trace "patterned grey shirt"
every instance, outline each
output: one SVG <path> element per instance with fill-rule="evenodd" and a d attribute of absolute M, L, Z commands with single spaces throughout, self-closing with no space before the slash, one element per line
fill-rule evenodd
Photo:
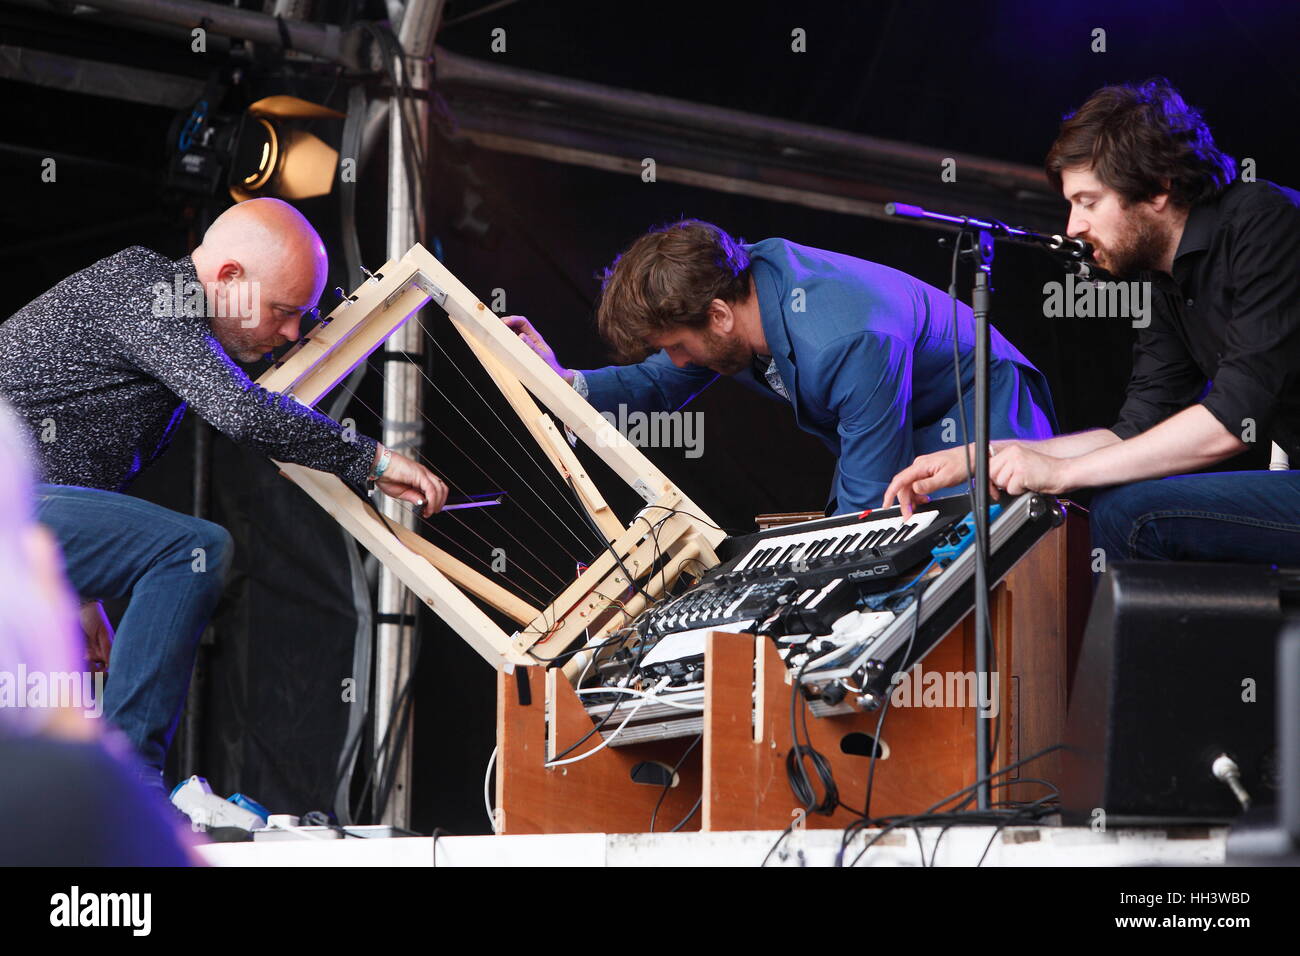
<path fill-rule="evenodd" d="M 363 486 L 374 458 L 376 441 L 344 430 L 340 424 L 290 398 L 255 385 L 212 335 L 200 298 L 169 294 L 160 309 L 158 283 L 170 290 L 197 289 L 198 278 L 189 256 L 175 261 L 137 245 L 112 255 L 65 279 L 0 325 L 0 390 L 31 429 L 44 481 L 121 491 L 167 447 L 188 406 L 232 440 L 274 458 L 333 473 L 357 487 Z"/>

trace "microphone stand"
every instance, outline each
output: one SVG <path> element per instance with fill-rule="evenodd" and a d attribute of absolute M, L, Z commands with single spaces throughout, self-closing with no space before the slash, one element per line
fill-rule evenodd
<path fill-rule="evenodd" d="M 1049 235 L 970 217 L 936 213 L 902 203 L 887 203 L 884 209 L 888 215 L 934 222 L 957 228 L 958 255 L 971 261 L 975 267 L 971 303 L 974 320 L 974 463 L 973 513 L 976 527 L 975 598 L 975 658 L 978 687 L 992 688 L 989 663 L 991 647 L 988 569 L 990 550 L 989 527 L 989 343 L 990 316 L 992 301 L 992 273 L 995 237 L 1037 244 L 1066 258 L 1067 268 L 1088 277 L 1091 265 L 1086 260 L 1091 250 L 1086 242 L 1059 235 Z M 989 810 L 991 805 L 989 724 L 991 696 L 986 694 L 976 721 L 976 795 L 978 810 Z"/>

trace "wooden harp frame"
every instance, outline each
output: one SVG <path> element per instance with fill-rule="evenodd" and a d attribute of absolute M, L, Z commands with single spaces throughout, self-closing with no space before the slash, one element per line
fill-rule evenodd
<path fill-rule="evenodd" d="M 599 642 L 669 591 L 689 561 L 707 569 L 719 563 L 714 549 L 727 535 L 613 426 L 567 384 L 428 251 L 417 243 L 401 259 L 387 261 L 256 382 L 269 391 L 283 393 L 311 408 L 429 301 L 443 309 L 548 459 L 571 488 L 609 546 L 546 608 L 534 608 L 504 587 L 397 522 L 385 522 L 336 476 L 296 464 L 276 462 L 283 474 L 305 491 L 485 659 L 500 669 L 547 662 L 585 634 L 587 647 Z M 647 503 L 625 526 L 611 510 L 553 421 L 538 405 L 539 400 Z M 506 634 L 470 596 L 513 620 L 520 629 Z M 536 655 L 532 649 L 546 641 L 548 656 Z M 639 579 L 635 596 L 621 600 Z"/>

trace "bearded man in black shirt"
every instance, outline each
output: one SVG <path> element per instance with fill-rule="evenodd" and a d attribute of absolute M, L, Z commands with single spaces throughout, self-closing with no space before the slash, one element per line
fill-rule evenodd
<path fill-rule="evenodd" d="M 1141 85 L 1103 88 L 1064 122 L 1046 160 L 1047 173 L 1072 206 L 1067 233 L 1092 243 L 1099 266 L 1118 278 L 1152 282 L 1150 323 L 1139 332 L 1126 399 L 1116 425 L 1036 442 L 995 442 L 989 473 L 995 491 L 1062 493 L 1083 487 L 1113 486 L 1095 498 L 1091 514 L 1093 541 L 1108 561 L 1136 559 L 1300 564 L 1300 472 L 1286 467 L 1284 458 L 1300 462 L 1300 193 L 1267 181 L 1237 181 L 1233 160 L 1218 150 L 1200 115 L 1163 79 Z M 906 511 L 928 492 L 965 480 L 967 465 L 963 448 L 921 457 L 894 478 L 883 500 L 887 507 L 896 495 Z M 1253 442 L 1274 442 L 1277 470 L 1193 474 L 1246 451 Z"/>

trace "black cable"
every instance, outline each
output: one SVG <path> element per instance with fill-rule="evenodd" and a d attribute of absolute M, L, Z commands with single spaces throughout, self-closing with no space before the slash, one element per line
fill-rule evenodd
<path fill-rule="evenodd" d="M 1014 780 L 996 782 L 991 785 L 991 789 L 1013 786 L 1020 784 L 1038 783 L 1048 787 L 1054 792 L 1048 796 L 1059 798 L 1059 789 L 1053 784 L 1040 778 L 1018 778 Z M 941 830 L 933 846 L 929 866 L 934 867 L 939 845 L 944 835 L 952 828 L 967 823 L 965 819 L 957 818 L 946 824 Z M 969 796 L 952 812 L 956 813 L 969 803 L 973 797 Z"/>
<path fill-rule="evenodd" d="M 979 868 L 982 864 L 998 835 L 1008 826 L 1021 816 L 1030 810 L 1055 797 L 1050 795 L 1039 799 L 1020 811 L 1014 816 L 997 826 L 990 838 L 975 867 Z"/>
<path fill-rule="evenodd" d="M 803 675 L 812 660 L 810 655 L 801 666 L 792 685 L 790 712 L 791 746 L 786 758 L 787 778 L 795 797 L 807 812 L 831 816 L 840 803 L 830 764 L 827 759 L 812 747 L 810 737 L 807 747 L 800 742 L 797 724 Z M 824 797 L 819 801 L 804 762 L 806 758 L 811 761 L 821 781 Z"/>
<path fill-rule="evenodd" d="M 538 656 L 530 651 L 529 655 L 539 662 L 551 664 L 567 660 L 585 650 L 599 650 L 625 638 L 617 636 L 629 628 L 625 627 L 615 632 L 613 636 L 595 645 L 580 645 L 551 657 Z"/>
<path fill-rule="evenodd" d="M 770 859 L 786 838 L 793 830 L 796 824 L 797 820 L 790 823 L 783 831 L 766 855 L 760 865 L 760 869 L 766 867 Z"/>
<path fill-rule="evenodd" d="M 670 791 L 674 780 L 678 771 L 690 754 L 702 740 L 703 735 L 699 734 L 692 742 L 684 752 L 670 771 L 668 781 L 663 788 L 653 810 L 649 828 L 649 833 L 654 833 L 657 815 L 666 797 Z"/>
<path fill-rule="evenodd" d="M 560 751 L 553 759 L 545 762 L 550 763 L 556 760 L 562 760 L 583 744 L 604 729 L 604 724 L 607 724 L 614 715 L 614 711 L 619 709 L 619 701 L 614 701 L 599 722 L 587 732 L 571 747 Z"/>
<path fill-rule="evenodd" d="M 572 476 L 566 476 L 567 483 L 574 495 L 578 500 L 580 513 L 595 532 L 618 566 L 622 570 L 630 588 L 635 592 L 640 592 L 648 602 L 654 603 L 655 599 L 638 584 L 626 567 L 614 548 L 612 542 L 607 539 L 584 508 L 578 495 Z M 655 540 L 657 548 L 657 536 Z"/>
<path fill-rule="evenodd" d="M 673 827 L 670 832 L 678 832 L 684 827 L 700 808 L 702 804 L 702 795 L 700 796 L 686 816 Z"/>
<path fill-rule="evenodd" d="M 921 824 L 917 823 L 913 823 L 911 829 L 916 838 L 921 861 L 921 867 L 926 868 L 926 859 L 922 836 Z"/>
<path fill-rule="evenodd" d="M 854 822 L 848 826 L 842 839 L 841 850 L 837 860 L 837 865 L 843 865 L 843 857 L 851 840 L 857 831 L 888 820 L 893 820 L 886 826 L 867 844 L 850 865 L 855 865 L 869 848 L 898 826 L 905 825 L 913 820 L 930 818 L 936 816 L 935 811 L 945 804 L 976 791 L 981 785 L 1058 749 L 1062 749 L 1063 744 L 1054 744 L 982 777 L 936 802 L 920 813 L 896 818 L 863 819 Z"/>
<path fill-rule="evenodd" d="M 444 836 L 455 836 L 453 832 L 440 827 L 436 827 L 431 835 L 433 840 L 432 849 L 432 863 L 433 867 L 437 868 L 437 852 L 438 840 Z"/>
<path fill-rule="evenodd" d="M 892 702 L 892 682 L 890 692 L 886 692 L 876 726 L 863 810 L 860 815 L 863 818 L 870 818 L 870 807 L 874 783 L 874 775 L 881 749 L 881 738 L 884 720 Z M 913 599 L 914 607 L 913 627 L 901 659 L 903 667 L 910 668 L 909 660 L 919 629 L 922 607 L 922 594 L 927 584 L 923 577 L 912 585 L 916 592 Z"/>
<path fill-rule="evenodd" d="M 890 706 L 891 696 L 886 694 L 875 730 L 864 811 L 860 812 L 839 800 L 838 789 L 834 781 L 832 768 L 827 760 L 813 748 L 807 725 L 807 707 L 801 715 L 807 746 L 800 745 L 795 720 L 798 703 L 798 693 L 805 670 L 811 662 L 811 657 L 804 662 L 793 682 L 791 706 L 791 727 L 792 747 L 786 759 L 787 777 L 795 796 L 808 811 L 830 815 L 840 807 L 864 819 L 869 812 L 876 763 L 881 752 L 880 737 L 885 716 Z M 912 633 L 903 655 L 904 659 L 909 655 L 916 637 L 920 616 L 920 591 L 927 585 L 923 577 L 914 582 L 916 611 Z M 815 792 L 802 759 L 806 752 L 822 782 L 825 795 L 822 801 L 817 802 Z M 768 854 L 763 865 L 790 832 L 788 827 L 778 839 Z"/>
<path fill-rule="evenodd" d="M 686 515 L 692 519 L 730 536 L 743 534 L 746 533 L 738 530 L 728 530 L 710 522 L 690 512 L 662 505 L 654 504 L 647 506 L 646 510 L 653 508 L 659 510 L 665 511 L 669 513 L 667 517 L 676 514 L 681 514 Z"/>
<path fill-rule="evenodd" d="M 560 760 L 567 756 L 605 727 L 616 711 L 622 695 L 618 694 L 618 689 L 611 689 L 610 693 L 617 698 L 610 704 L 609 709 L 599 722 L 578 741 L 559 754 L 547 761 L 549 763 Z M 646 641 L 644 637 L 638 646 L 637 658 L 629 671 L 634 672 L 638 669 L 646 648 Z"/>

